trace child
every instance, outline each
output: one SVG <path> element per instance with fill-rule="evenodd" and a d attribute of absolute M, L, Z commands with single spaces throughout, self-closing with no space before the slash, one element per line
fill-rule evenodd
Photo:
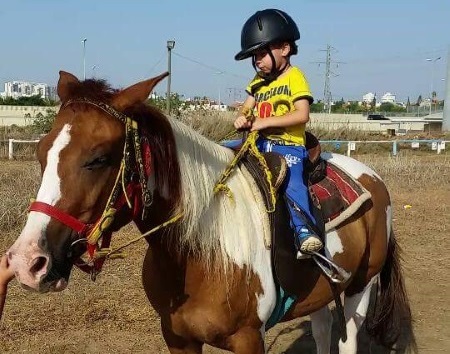
<path fill-rule="evenodd" d="M 234 123 L 235 129 L 247 129 L 260 131 L 260 137 L 257 143 L 260 151 L 272 151 L 282 154 L 286 159 L 289 169 L 286 184 L 286 194 L 289 200 L 289 206 L 291 217 L 291 225 L 298 238 L 299 249 L 298 258 L 303 258 L 304 253 L 317 252 L 323 247 L 322 241 L 307 227 L 306 223 L 294 209 L 292 202 L 302 209 L 307 216 L 313 221 L 309 206 L 309 197 L 307 188 L 303 179 L 303 172 L 304 164 L 308 156 L 305 147 L 305 126 L 309 119 L 309 106 L 313 101 L 308 84 L 301 70 L 290 63 L 290 56 L 297 54 L 297 47 L 295 41 L 301 37 L 296 24 L 289 15 L 282 11 L 274 9 L 266 9 L 255 13 L 244 24 L 241 35 L 241 50 L 235 57 L 236 61 L 252 57 L 253 68 L 258 72 L 247 88 L 248 95 Z M 255 119 L 251 121 L 247 120 L 245 113 L 249 110 L 255 110 Z"/>
<path fill-rule="evenodd" d="M 1 258 L 0 263 L 0 319 L 1 319 L 5 302 L 6 298 L 7 290 L 8 283 L 14 278 L 14 273 L 9 266 L 7 256 L 5 255 Z"/>

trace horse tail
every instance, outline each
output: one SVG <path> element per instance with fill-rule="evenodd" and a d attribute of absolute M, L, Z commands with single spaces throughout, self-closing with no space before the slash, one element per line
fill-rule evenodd
<path fill-rule="evenodd" d="M 405 287 L 401 266 L 401 249 L 396 240 L 392 230 L 388 245 L 387 258 L 380 274 L 380 278 L 377 295 L 378 296 L 372 297 L 372 303 L 366 319 L 366 327 L 369 335 L 382 345 L 388 348 L 401 352 L 411 351 L 417 353 L 417 346 L 415 336 L 413 330 L 413 322 L 408 298 Z"/>

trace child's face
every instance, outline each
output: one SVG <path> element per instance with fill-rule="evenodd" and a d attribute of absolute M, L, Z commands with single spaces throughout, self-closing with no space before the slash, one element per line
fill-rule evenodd
<path fill-rule="evenodd" d="M 274 58 L 275 62 L 276 69 L 280 69 L 282 67 L 287 63 L 288 59 L 288 55 L 290 51 L 290 45 L 287 43 L 276 45 L 270 45 L 268 49 L 267 48 L 258 50 L 255 53 L 255 63 L 258 69 L 265 73 L 271 73 L 273 63 L 270 54 L 269 56 L 269 51 L 271 51 Z"/>

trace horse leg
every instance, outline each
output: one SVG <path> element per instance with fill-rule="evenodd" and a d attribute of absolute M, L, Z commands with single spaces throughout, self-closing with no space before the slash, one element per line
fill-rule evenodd
<path fill-rule="evenodd" d="M 165 341 L 171 354 L 202 354 L 202 349 L 203 343 L 198 342 L 193 340 L 188 340 L 175 334 L 172 330 L 162 325 L 162 333 Z"/>
<path fill-rule="evenodd" d="M 236 354 L 265 354 L 265 347 L 263 334 L 259 330 L 252 328 L 248 327 L 244 327 L 238 331 L 228 338 L 227 343 L 229 348 L 227 349 Z"/>
<path fill-rule="evenodd" d="M 360 293 L 353 294 L 350 296 L 346 294 L 344 301 L 344 312 L 346 321 L 347 339 L 345 343 L 341 339 L 339 342 L 339 354 L 357 354 L 357 338 L 358 332 L 362 325 L 366 317 L 369 304 L 372 286 L 378 277 L 371 278 L 371 280 Z"/>
<path fill-rule="evenodd" d="M 330 354 L 331 338 L 332 320 L 333 320 L 331 312 L 328 306 L 324 306 L 324 307 L 317 311 L 310 314 L 312 328 L 312 332 L 316 345 L 317 350 L 317 354 Z"/>

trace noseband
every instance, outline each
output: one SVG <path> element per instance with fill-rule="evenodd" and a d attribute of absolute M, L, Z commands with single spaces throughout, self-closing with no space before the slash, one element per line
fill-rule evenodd
<path fill-rule="evenodd" d="M 112 233 L 132 220 L 139 217 L 143 220 L 147 216 L 148 210 L 153 201 L 153 194 L 148 189 L 147 181 L 152 171 L 152 163 L 150 147 L 146 139 L 141 139 L 141 134 L 137 122 L 106 104 L 85 98 L 79 98 L 65 102 L 61 109 L 75 103 L 85 103 L 96 107 L 122 122 L 125 126 L 125 140 L 121 164 L 112 190 L 102 215 L 94 223 L 85 223 L 56 207 L 40 201 L 35 201 L 31 203 L 29 211 L 39 212 L 47 215 L 63 224 L 77 233 L 77 238 L 71 246 L 83 241 L 87 243 L 88 262 L 80 258 L 73 261 L 74 265 L 91 275 L 93 281 L 101 269 L 106 258 L 111 254 L 110 244 Z M 101 239 L 101 246 L 98 244 Z"/>

